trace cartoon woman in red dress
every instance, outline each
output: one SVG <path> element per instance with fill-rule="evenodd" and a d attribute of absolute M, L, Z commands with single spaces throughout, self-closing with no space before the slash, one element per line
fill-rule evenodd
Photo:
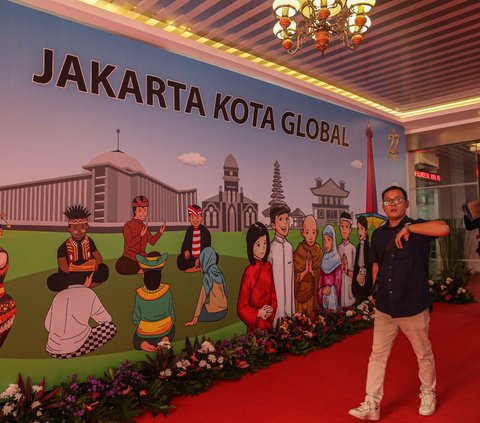
<path fill-rule="evenodd" d="M 0 348 L 1 348 L 13 324 L 16 312 L 16 304 L 13 298 L 6 294 L 3 283 L 8 269 L 8 253 L 4 249 L 0 247 Z"/>
<path fill-rule="evenodd" d="M 262 223 L 258 222 L 250 226 L 246 236 L 247 248 L 247 252 L 250 264 L 245 270 L 242 278 L 239 296 L 237 303 L 237 312 L 240 318 L 247 326 L 249 332 L 255 329 L 268 330 L 272 330 L 274 317 L 277 307 L 277 301 L 273 279 L 272 266 L 267 260 L 270 248 L 270 242 L 267 228 Z"/>

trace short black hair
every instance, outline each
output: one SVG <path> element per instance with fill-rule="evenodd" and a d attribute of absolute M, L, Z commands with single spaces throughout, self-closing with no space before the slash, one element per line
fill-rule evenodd
<path fill-rule="evenodd" d="M 405 200 L 408 200 L 408 198 L 406 190 L 404 188 L 394 185 L 392 185 L 385 189 L 382 193 L 382 200 L 384 199 L 384 195 L 388 192 L 393 190 L 397 190 L 401 191 L 403 196 Z"/>
<path fill-rule="evenodd" d="M 247 253 L 250 264 L 255 264 L 255 258 L 253 252 L 253 247 L 256 241 L 262 236 L 266 235 L 266 241 L 267 245 L 265 255 L 261 260 L 264 264 L 267 260 L 270 252 L 270 244 L 269 233 L 267 228 L 264 224 L 260 222 L 256 222 L 256 223 L 250 226 L 247 232 L 246 238 L 247 248 Z"/>
<path fill-rule="evenodd" d="M 64 212 L 64 214 L 68 219 L 72 219 L 87 218 L 91 215 L 90 211 L 85 207 L 79 204 L 75 204 L 67 207 Z"/>
<path fill-rule="evenodd" d="M 269 212 L 270 216 L 271 223 L 275 223 L 275 218 L 280 215 L 281 215 L 287 212 L 290 216 L 291 210 L 286 204 L 276 204 L 271 207 Z"/>
<path fill-rule="evenodd" d="M 148 290 L 153 291 L 159 288 L 162 278 L 162 270 L 160 269 L 152 269 L 150 270 L 146 270 L 144 273 L 143 280 L 145 285 Z"/>
<path fill-rule="evenodd" d="M 368 229 L 368 222 L 366 216 L 362 216 L 364 215 L 357 217 L 357 225 L 359 224 L 363 226 L 366 229 Z"/>
<path fill-rule="evenodd" d="M 69 272 L 67 278 L 69 287 L 71 285 L 82 285 L 85 283 L 86 279 L 91 273 L 92 272 Z"/>

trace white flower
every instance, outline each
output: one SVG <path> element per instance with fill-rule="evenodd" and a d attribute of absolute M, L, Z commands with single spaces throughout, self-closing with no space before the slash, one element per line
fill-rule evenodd
<path fill-rule="evenodd" d="M 431 286 L 433 286 L 435 284 L 434 281 L 430 280 L 428 280 L 428 284 Z"/>
<path fill-rule="evenodd" d="M 167 369 L 165 370 L 160 372 L 160 377 L 168 377 L 172 376 L 172 372 L 171 369 Z"/>
<path fill-rule="evenodd" d="M 368 309 L 368 307 L 366 303 L 364 302 L 360 303 L 362 304 L 357 305 L 357 309 L 363 311 L 366 309 Z"/>
<path fill-rule="evenodd" d="M 223 356 L 219 356 L 217 360 L 218 363 L 221 364 L 224 362 L 224 358 Z"/>
<path fill-rule="evenodd" d="M 181 369 L 185 369 L 191 365 L 190 361 L 186 359 L 182 359 L 182 360 L 177 362 L 176 364 L 177 368 Z"/>
<path fill-rule="evenodd" d="M 346 316 L 349 317 L 350 317 L 355 313 L 351 310 L 347 310 L 346 312 Z"/>
<path fill-rule="evenodd" d="M 32 409 L 36 408 L 40 406 L 41 406 L 41 402 L 37 400 L 38 401 L 34 401 L 31 406 Z"/>
<path fill-rule="evenodd" d="M 454 281 L 453 280 L 451 277 L 447 277 L 446 279 L 446 283 L 449 284 Z"/>
<path fill-rule="evenodd" d="M 169 350 L 169 349 L 173 348 L 171 346 L 171 343 L 167 340 L 163 341 L 163 340 L 158 343 L 158 347 Z"/>
<path fill-rule="evenodd" d="M 43 387 L 38 385 L 33 385 L 32 387 L 32 391 L 36 393 L 37 393 L 43 390 Z"/>
<path fill-rule="evenodd" d="M 201 344 L 201 349 L 200 347 L 199 352 L 204 353 L 211 353 L 215 352 L 215 348 L 214 347 L 210 342 L 206 341 L 205 341 Z"/>
<path fill-rule="evenodd" d="M 15 394 L 14 395 L 15 400 L 19 401 L 20 400 L 23 398 L 23 394 L 19 392 Z"/>
<path fill-rule="evenodd" d="M 9 414 L 14 410 L 14 406 L 12 405 L 13 404 L 7 403 L 3 406 L 2 411 L 5 416 Z"/>
<path fill-rule="evenodd" d="M 313 333 L 309 331 L 304 331 L 303 335 L 308 338 L 312 338 L 313 337 Z"/>
<path fill-rule="evenodd" d="M 211 365 L 207 363 L 206 367 L 207 369 L 211 369 L 213 367 Z"/>
<path fill-rule="evenodd" d="M 38 416 L 42 416 L 43 413 L 39 410 L 38 410 L 36 414 Z"/>
<path fill-rule="evenodd" d="M 207 365 L 207 361 L 205 360 L 200 360 L 199 365 L 200 368 L 206 367 Z"/>
<path fill-rule="evenodd" d="M 209 354 L 207 358 L 209 362 L 214 363 L 216 363 L 217 359 L 215 355 L 211 354 Z"/>
<path fill-rule="evenodd" d="M 18 384 L 9 384 L 8 388 L 3 392 L 0 395 L 0 399 L 4 399 L 13 397 L 15 394 L 19 392 L 19 388 Z"/>
<path fill-rule="evenodd" d="M 442 284 L 440 287 L 441 291 L 442 290 L 446 289 L 446 286 Z"/>

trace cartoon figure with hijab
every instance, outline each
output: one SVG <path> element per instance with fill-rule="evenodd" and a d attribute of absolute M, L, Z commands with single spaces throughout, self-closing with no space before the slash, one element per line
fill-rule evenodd
<path fill-rule="evenodd" d="M 324 228 L 322 233 L 324 253 L 321 266 L 322 270 L 317 292 L 317 298 L 318 302 L 325 311 L 336 311 L 339 307 L 339 300 L 341 297 L 342 271 L 342 260 L 336 248 L 336 238 L 335 231 L 332 225 L 326 225 Z"/>
<path fill-rule="evenodd" d="M 202 286 L 195 311 L 192 320 L 186 323 L 185 326 L 192 326 L 199 322 L 212 322 L 221 320 L 227 315 L 227 288 L 224 276 L 217 265 L 217 255 L 215 251 L 212 247 L 207 247 L 201 251 L 199 258 L 200 270 L 203 274 Z"/>

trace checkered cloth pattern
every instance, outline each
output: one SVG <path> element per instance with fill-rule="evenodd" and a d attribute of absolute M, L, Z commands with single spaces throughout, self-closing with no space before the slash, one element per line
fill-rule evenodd
<path fill-rule="evenodd" d="M 99 325 L 93 328 L 92 329 L 91 333 L 82 346 L 76 351 L 69 353 L 56 354 L 52 353 L 50 355 L 55 358 L 60 358 L 65 359 L 82 356 L 96 350 L 105 344 L 115 336 L 117 329 L 115 325 L 111 322 L 107 322 Z"/>

